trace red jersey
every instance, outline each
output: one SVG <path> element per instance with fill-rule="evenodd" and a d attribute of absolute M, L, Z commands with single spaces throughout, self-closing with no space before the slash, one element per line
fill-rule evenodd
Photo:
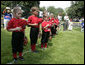
<path fill-rule="evenodd" d="M 50 31 L 51 26 L 50 22 L 43 21 L 41 25 L 42 25 L 42 29 L 46 32 L 50 32 L 51 30 Z M 50 25 L 46 28 L 43 27 L 47 26 L 48 23 Z"/>
<path fill-rule="evenodd" d="M 59 23 L 58 18 L 57 20 L 56 18 L 54 22 L 56 23 L 57 26 Z"/>
<path fill-rule="evenodd" d="M 49 22 L 52 27 L 52 22 L 50 20 Z"/>
<path fill-rule="evenodd" d="M 51 20 L 50 16 L 48 19 L 49 20 Z"/>
<path fill-rule="evenodd" d="M 32 24 L 36 24 L 34 23 L 38 24 L 38 25 L 33 27 L 38 28 L 39 28 L 39 22 L 40 24 L 42 22 L 42 18 L 39 18 L 35 16 L 32 15 L 28 17 L 28 24 L 31 23 Z"/>
<path fill-rule="evenodd" d="M 23 28 L 19 31 L 17 30 L 13 32 L 24 32 L 25 26 L 28 24 L 26 20 L 25 22 L 25 20 L 21 19 L 12 18 L 8 23 L 7 30 L 13 28 L 20 27 Z"/>
<path fill-rule="evenodd" d="M 55 20 L 56 19 L 52 18 L 49 20 L 51 24 L 51 27 L 55 22 Z"/>

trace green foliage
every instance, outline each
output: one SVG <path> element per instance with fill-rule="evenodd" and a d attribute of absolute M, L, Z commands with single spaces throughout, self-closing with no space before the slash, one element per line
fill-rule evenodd
<path fill-rule="evenodd" d="M 26 19 L 30 14 L 31 16 L 30 9 L 32 6 L 36 6 L 39 7 L 40 2 L 38 1 L 1 1 L 1 12 L 3 12 L 3 11 L 6 7 L 10 7 L 12 10 L 15 6 L 19 5 L 17 6 L 20 6 L 24 11 L 23 15 Z"/>
<path fill-rule="evenodd" d="M 40 51 L 41 52 L 37 53 L 28 52 L 24 54 L 24 59 L 26 60 L 22 61 L 18 60 L 18 63 L 16 64 L 84 64 L 84 33 L 82 32 L 80 32 L 80 28 L 73 28 L 73 31 L 67 31 L 63 32 L 61 29 L 61 31 L 57 31 L 59 32 L 58 35 L 55 36 L 52 40 L 53 41 L 49 41 L 48 46 L 48 48 L 47 49 L 42 51 L 40 47 L 41 43 L 41 41 L 39 38 L 38 43 L 40 45 L 36 45 L 36 49 Z M 1 64 L 5 64 L 10 62 L 14 59 L 12 59 L 12 55 L 11 40 L 11 34 L 12 36 L 11 32 L 7 32 L 9 31 L 3 29 L 2 27 L 1 30 Z M 30 41 L 29 37 L 30 33 L 28 32 L 30 32 L 30 28 L 26 27 L 25 34 L 26 35 L 28 39 L 28 43 L 27 46 L 24 47 L 24 51 L 23 52 L 31 50 L 30 49 Z"/>
<path fill-rule="evenodd" d="M 65 14 L 64 10 L 61 8 L 56 8 L 53 6 L 49 6 L 51 7 L 48 7 L 47 11 L 49 11 L 49 12 L 54 14 L 54 16 L 56 16 L 60 13 L 61 13 L 63 17 Z"/>
<path fill-rule="evenodd" d="M 49 12 L 54 14 L 55 13 L 55 9 L 54 6 L 49 6 L 51 7 L 48 7 L 47 11 L 49 11 Z"/>
<path fill-rule="evenodd" d="M 45 7 L 41 7 L 40 10 L 41 11 L 43 11 L 47 9 Z"/>
<path fill-rule="evenodd" d="M 71 7 L 68 8 L 67 12 L 70 17 L 71 15 L 71 18 L 79 17 L 78 18 L 84 17 L 84 1 L 75 1 L 70 3 L 72 4 Z"/>

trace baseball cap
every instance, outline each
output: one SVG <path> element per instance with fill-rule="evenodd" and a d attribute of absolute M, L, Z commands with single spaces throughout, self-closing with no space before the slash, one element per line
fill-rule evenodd
<path fill-rule="evenodd" d="M 6 9 L 10 9 L 10 7 L 6 7 Z"/>

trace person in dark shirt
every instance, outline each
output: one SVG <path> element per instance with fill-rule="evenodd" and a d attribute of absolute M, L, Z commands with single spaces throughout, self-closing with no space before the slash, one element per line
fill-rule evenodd
<path fill-rule="evenodd" d="M 84 21 L 82 21 L 81 26 L 81 32 L 85 31 L 84 30 Z"/>

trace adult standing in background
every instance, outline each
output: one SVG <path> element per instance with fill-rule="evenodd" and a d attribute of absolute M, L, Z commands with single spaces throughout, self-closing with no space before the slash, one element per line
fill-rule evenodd
<path fill-rule="evenodd" d="M 62 17 L 60 13 L 58 16 L 59 23 L 59 27 L 58 25 L 60 31 L 61 29 L 61 25 Z"/>
<path fill-rule="evenodd" d="M 63 29 L 63 31 L 65 31 L 69 28 L 68 27 L 69 16 L 66 14 L 64 17 Z"/>
<path fill-rule="evenodd" d="M 11 12 L 11 11 L 10 7 L 6 7 L 5 11 L 3 11 L 4 17 L 4 29 L 6 29 L 9 21 L 10 21 L 12 17 Z"/>
<path fill-rule="evenodd" d="M 68 22 L 69 26 L 68 24 L 68 30 L 71 31 L 72 31 L 73 25 L 71 18 Z"/>

